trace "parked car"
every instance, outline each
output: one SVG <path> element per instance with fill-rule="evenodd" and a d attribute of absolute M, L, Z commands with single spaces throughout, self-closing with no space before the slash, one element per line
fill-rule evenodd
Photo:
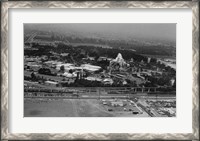
<path fill-rule="evenodd" d="M 108 109 L 108 111 L 113 111 L 113 109 Z"/>

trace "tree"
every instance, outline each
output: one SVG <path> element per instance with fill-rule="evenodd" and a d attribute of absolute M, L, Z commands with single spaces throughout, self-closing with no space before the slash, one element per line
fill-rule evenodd
<path fill-rule="evenodd" d="M 40 68 L 38 71 L 39 74 L 51 75 L 51 70 L 47 68 Z"/>
<path fill-rule="evenodd" d="M 63 64 L 60 68 L 60 71 L 64 72 L 65 68 Z"/>
<path fill-rule="evenodd" d="M 98 60 L 100 56 L 98 55 L 95 56 L 95 61 L 97 61 Z"/>
<path fill-rule="evenodd" d="M 71 70 L 70 68 L 69 73 L 71 73 L 72 75 L 73 71 L 72 68 Z"/>
<path fill-rule="evenodd" d="M 32 71 L 31 76 L 32 80 L 35 80 L 36 78 L 36 76 Z"/>

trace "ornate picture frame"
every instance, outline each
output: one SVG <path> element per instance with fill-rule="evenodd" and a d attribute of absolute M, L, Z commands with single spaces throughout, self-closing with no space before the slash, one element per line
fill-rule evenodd
<path fill-rule="evenodd" d="M 187 2 L 185 1 L 159 2 L 147 1 L 123 1 L 119 2 L 111 1 L 86 1 L 82 2 L 68 1 L 63 2 L 49 1 L 38 2 L 34 1 L 21 1 L 17 2 L 13 1 L 8 2 L 4 1 L 6 2 L 1 2 L 1 35 L 2 39 L 1 46 L 1 79 L 2 77 L 1 89 L 1 140 L 58 140 L 73 140 L 77 139 L 94 140 L 140 140 L 158 139 L 171 140 L 199 140 L 199 91 L 199 34 L 199 3 L 196 1 Z M 174 133 L 176 134 L 168 133 L 162 134 L 140 133 L 79 133 L 81 134 L 73 133 L 14 133 L 9 133 L 8 126 L 9 128 L 9 108 L 8 104 L 9 90 L 9 72 L 8 56 L 9 56 L 8 50 L 9 42 L 8 35 L 9 27 L 8 29 L 9 21 L 9 8 L 173 8 L 191 8 L 192 10 L 192 58 L 192 71 L 193 75 L 192 94 L 192 127 L 193 133 Z"/>

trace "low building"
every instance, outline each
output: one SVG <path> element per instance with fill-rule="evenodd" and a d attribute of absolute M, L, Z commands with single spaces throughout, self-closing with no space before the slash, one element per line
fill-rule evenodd
<path fill-rule="evenodd" d="M 63 57 L 65 57 L 69 55 L 69 53 L 61 53 L 60 55 Z"/>
<path fill-rule="evenodd" d="M 59 82 L 62 83 L 66 83 L 70 84 L 75 82 L 75 79 L 73 78 L 69 78 L 69 79 Z"/>
<path fill-rule="evenodd" d="M 42 55 L 41 58 L 43 60 L 48 60 L 48 56 L 44 55 Z"/>
<path fill-rule="evenodd" d="M 30 67 L 28 68 L 33 68 L 38 69 L 42 67 L 42 65 L 40 65 L 35 62 L 29 62 L 25 65 L 28 66 Z"/>
<path fill-rule="evenodd" d="M 62 62 L 54 61 L 47 61 L 43 63 L 50 67 L 55 67 L 60 64 L 62 64 Z"/>
<path fill-rule="evenodd" d="M 113 58 L 103 57 L 99 57 L 97 61 L 109 61 L 113 60 Z"/>
<path fill-rule="evenodd" d="M 24 60 L 26 62 L 37 62 L 41 60 L 39 57 L 25 57 Z"/>
<path fill-rule="evenodd" d="M 93 61 L 95 60 L 95 57 L 88 57 L 88 60 Z"/>
<path fill-rule="evenodd" d="M 87 79 L 85 80 L 94 81 L 100 81 L 101 83 L 102 79 L 101 78 L 95 77 L 88 77 L 84 79 Z"/>
<path fill-rule="evenodd" d="M 45 81 L 46 86 L 47 85 L 56 86 L 58 85 L 58 82 L 50 81 Z"/>
<path fill-rule="evenodd" d="M 144 72 L 144 71 L 140 73 L 140 75 L 145 76 L 151 76 L 153 75 L 149 72 Z"/>
<path fill-rule="evenodd" d="M 113 80 L 110 78 L 105 78 L 103 81 L 104 84 L 107 84 L 112 85 L 113 84 Z"/>
<path fill-rule="evenodd" d="M 170 81 L 171 86 L 174 86 L 176 82 L 176 81 L 173 77 Z"/>
<path fill-rule="evenodd" d="M 128 84 L 126 83 L 128 82 L 124 80 L 122 83 L 124 85 Z"/>
<path fill-rule="evenodd" d="M 100 70 L 101 68 L 102 67 L 88 64 L 84 64 L 80 66 L 83 70 L 85 70 L 93 72 Z"/>
<path fill-rule="evenodd" d="M 77 73 L 73 72 L 73 73 L 66 72 L 63 74 L 61 75 L 64 76 L 68 78 L 73 78 L 77 77 Z"/>
<path fill-rule="evenodd" d="M 71 68 L 72 70 L 76 68 L 74 64 L 68 63 L 62 64 L 64 63 L 59 63 L 61 64 L 57 64 L 56 67 L 57 70 L 60 70 L 60 67 L 63 66 L 65 67 L 63 68 L 67 71 L 69 71 Z"/>
<path fill-rule="evenodd" d="M 111 106 L 121 106 L 122 107 L 124 105 L 122 101 L 112 101 L 111 104 Z"/>

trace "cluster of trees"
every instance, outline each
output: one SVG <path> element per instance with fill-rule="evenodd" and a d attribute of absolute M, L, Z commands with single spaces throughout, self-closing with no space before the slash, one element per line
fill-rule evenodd
<path fill-rule="evenodd" d="M 94 57 L 95 57 L 97 60 L 99 56 L 106 56 L 111 58 L 115 58 L 119 52 L 121 53 L 124 58 L 124 59 L 128 60 L 132 58 L 135 60 L 141 61 L 142 60 L 147 61 L 147 57 L 137 54 L 134 52 L 130 50 L 122 50 L 118 48 L 112 48 L 114 49 L 107 48 L 103 48 L 90 45 L 82 45 L 75 47 L 71 46 L 73 45 L 68 45 L 60 43 L 58 45 L 56 48 L 52 46 L 48 45 L 40 45 L 36 43 L 33 43 L 32 47 L 39 49 L 37 50 L 25 50 L 24 55 L 33 56 L 38 56 L 47 55 L 48 57 L 53 56 L 50 52 L 51 51 L 58 53 L 58 54 L 66 52 L 70 54 L 75 60 L 80 61 L 81 58 L 85 58 L 87 54 L 88 55 Z M 83 49 L 84 51 L 86 53 L 83 53 Z"/>
<path fill-rule="evenodd" d="M 45 78 L 45 77 L 34 74 L 36 73 L 31 73 L 31 76 L 24 76 L 24 80 L 36 82 L 41 83 L 43 83 L 48 80 L 49 81 L 53 81 L 55 80 Z M 57 86 L 58 86 L 58 85 L 57 84 Z"/>
<path fill-rule="evenodd" d="M 173 78 L 167 75 L 163 75 L 159 77 L 149 76 L 146 77 L 146 81 L 147 80 L 150 82 L 146 82 L 144 85 L 145 87 L 149 87 L 164 86 L 171 86 L 171 79 Z M 172 87 L 177 87 L 175 85 L 177 83 L 174 83 L 174 85 Z"/>
<path fill-rule="evenodd" d="M 31 74 L 31 77 L 27 76 L 24 76 L 24 80 L 30 81 L 34 81 L 35 82 L 39 80 L 34 74 Z"/>
<path fill-rule="evenodd" d="M 24 76 L 24 80 L 36 82 L 38 82 L 42 81 L 42 82 L 46 81 L 46 79 L 42 77 L 38 76 L 35 75 L 35 73 L 31 73 L 31 76 Z"/>
<path fill-rule="evenodd" d="M 49 45 L 40 45 L 37 43 L 32 43 L 32 47 L 35 48 L 39 49 L 37 50 L 24 50 L 24 55 L 31 56 L 40 56 L 45 55 L 49 57 L 52 55 L 50 52 L 51 51 L 55 48 Z"/>
<path fill-rule="evenodd" d="M 103 82 L 97 81 L 92 81 L 84 79 L 76 79 L 74 83 L 67 84 L 69 83 L 65 82 L 67 83 L 61 83 L 61 86 L 64 87 L 135 87 L 138 85 L 134 82 L 132 83 L 130 82 L 124 85 L 123 83 L 119 82 L 120 83 L 106 84 L 101 83 Z"/>
<path fill-rule="evenodd" d="M 39 74 L 49 75 L 54 76 L 58 75 L 56 73 L 52 73 L 50 69 L 46 68 L 40 68 L 38 71 Z"/>
<path fill-rule="evenodd" d="M 65 83 L 61 83 L 61 86 L 64 87 L 97 87 L 101 86 L 101 82 L 97 81 L 91 81 L 83 79 L 78 80 L 78 79 L 73 83 L 69 83 L 71 84 Z"/>
<path fill-rule="evenodd" d="M 102 69 L 107 70 L 108 65 L 109 67 L 110 62 L 107 60 L 103 60 L 101 61 L 97 61 L 95 65 L 101 66 Z M 102 71 L 102 70 L 101 69 L 101 71 Z"/>
<path fill-rule="evenodd" d="M 135 53 L 135 52 L 128 50 L 123 50 L 115 48 L 103 48 L 91 46 L 86 46 L 85 45 L 76 47 L 77 48 L 83 49 L 87 51 L 90 57 L 91 56 L 95 57 L 100 56 L 106 56 L 110 58 L 117 58 L 115 57 L 119 54 L 117 53 L 121 53 L 124 58 L 124 59 L 129 60 L 132 58 L 135 60 L 139 61 L 144 60 L 142 61 L 147 61 L 147 57 L 145 57 L 141 55 Z"/>

